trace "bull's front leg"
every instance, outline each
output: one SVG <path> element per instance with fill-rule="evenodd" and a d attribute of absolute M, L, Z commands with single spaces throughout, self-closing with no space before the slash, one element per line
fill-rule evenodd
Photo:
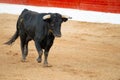
<path fill-rule="evenodd" d="M 44 67 L 52 67 L 52 65 L 48 64 L 48 53 L 50 52 L 45 50 L 44 55 Z"/>
<path fill-rule="evenodd" d="M 38 63 L 41 63 L 42 59 L 43 50 L 42 49 L 40 45 L 40 43 L 37 39 L 35 42 L 35 45 L 38 52 L 38 56 L 39 55 L 37 59 Z"/>
<path fill-rule="evenodd" d="M 44 54 L 44 65 L 47 66 L 48 64 L 47 57 L 48 59 L 48 51 L 45 51 Z"/>
<path fill-rule="evenodd" d="M 48 47 L 45 48 L 44 55 L 44 66 L 47 67 L 51 67 L 53 66 L 49 64 L 48 66 L 48 57 L 49 51 L 52 45 L 52 43 L 46 46 Z"/>

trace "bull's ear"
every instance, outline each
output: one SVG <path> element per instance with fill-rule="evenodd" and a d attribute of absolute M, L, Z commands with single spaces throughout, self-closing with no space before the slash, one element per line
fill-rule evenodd
<path fill-rule="evenodd" d="M 65 15 L 62 15 L 62 19 L 65 23 L 68 19 L 72 19 L 73 18 Z"/>
<path fill-rule="evenodd" d="M 43 18 L 44 21 L 46 21 L 50 19 L 51 17 L 51 15 L 44 15 Z"/>

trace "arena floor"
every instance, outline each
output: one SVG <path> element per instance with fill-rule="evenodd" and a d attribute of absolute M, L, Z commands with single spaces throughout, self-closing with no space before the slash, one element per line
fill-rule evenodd
<path fill-rule="evenodd" d="M 14 33 L 16 29 L 16 23 L 18 16 L 16 15 L 4 14 L 0 14 L 0 80 L 120 80 L 120 25 L 103 23 L 105 24 L 96 23 L 92 23 L 73 21 L 69 21 L 65 23 L 63 23 L 62 28 L 62 37 L 60 38 L 56 38 L 54 44 L 51 49 L 50 51 L 49 58 L 49 62 L 52 67 L 43 67 L 43 63 L 37 63 L 36 59 L 38 56 L 37 52 L 34 45 L 34 43 L 32 40 L 29 44 L 29 52 L 26 63 L 21 62 L 21 56 L 20 41 L 18 38 L 16 41 L 12 46 L 4 45 L 3 43 L 7 41 Z"/>

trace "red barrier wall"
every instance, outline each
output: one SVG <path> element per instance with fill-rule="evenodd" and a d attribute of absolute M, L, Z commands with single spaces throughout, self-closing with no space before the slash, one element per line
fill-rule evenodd
<path fill-rule="evenodd" d="M 0 0 L 0 3 L 5 3 L 20 4 L 28 5 L 43 6 L 56 7 L 67 8 L 71 8 L 83 10 L 91 10 L 96 11 L 109 12 L 116 13 L 120 13 L 120 0 Z"/>

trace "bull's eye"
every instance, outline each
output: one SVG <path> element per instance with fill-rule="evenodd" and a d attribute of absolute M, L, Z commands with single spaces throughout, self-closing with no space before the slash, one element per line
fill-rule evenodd
<path fill-rule="evenodd" d="M 54 26 L 53 22 L 51 25 L 52 26 Z"/>

